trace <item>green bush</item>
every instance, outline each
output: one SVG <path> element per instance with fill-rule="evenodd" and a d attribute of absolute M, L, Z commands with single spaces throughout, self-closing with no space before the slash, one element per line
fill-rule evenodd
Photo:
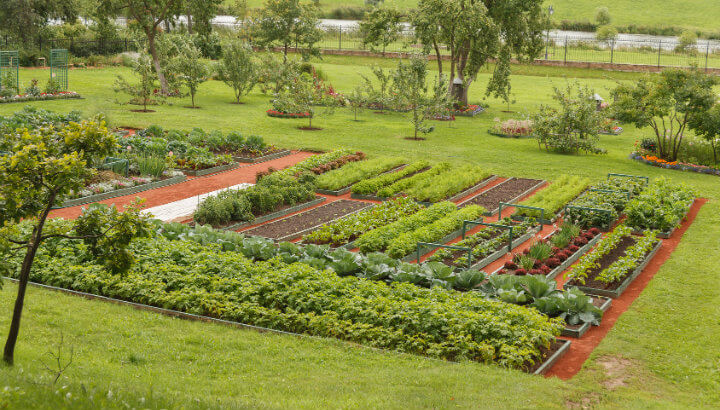
<path fill-rule="evenodd" d="M 663 178 L 659 178 L 651 183 L 644 191 L 630 202 L 625 209 L 627 216 L 627 225 L 639 230 L 653 229 L 663 232 L 668 232 L 678 226 L 687 213 L 694 200 L 695 195 L 691 188 L 683 184 L 674 184 Z"/>

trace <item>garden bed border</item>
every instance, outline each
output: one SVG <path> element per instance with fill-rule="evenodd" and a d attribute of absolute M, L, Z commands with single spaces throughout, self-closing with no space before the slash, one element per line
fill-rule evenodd
<path fill-rule="evenodd" d="M 216 173 L 222 172 L 236 168 L 239 166 L 239 162 L 232 162 L 227 164 L 199 170 L 181 169 L 182 172 L 189 176 L 198 177 Z"/>
<path fill-rule="evenodd" d="M 433 243 L 446 244 L 451 241 L 461 236 L 463 232 L 463 228 L 460 228 L 450 233 L 441 239 Z M 417 252 L 412 252 L 411 254 L 407 255 L 400 260 L 406 262 L 410 262 L 414 259 L 417 259 Z M 434 250 L 434 249 L 421 255 L 421 258 Z M 482 222 L 482 218 L 472 220 L 474 221 L 478 221 Z M 416 248 L 417 250 L 417 243 Z"/>
<path fill-rule="evenodd" d="M 291 150 L 285 149 L 280 150 L 280 151 L 255 158 L 238 156 L 232 156 L 233 160 L 239 163 L 245 163 L 252 164 L 259 163 L 279 158 L 286 156 L 291 154 Z"/>
<path fill-rule="evenodd" d="M 306 209 L 324 202 L 327 198 L 315 196 L 317 197 L 310 201 L 306 202 L 281 210 L 268 214 L 254 218 L 252 221 L 246 221 L 230 225 L 220 229 L 227 230 L 236 231 L 243 228 L 269 221 L 273 219 L 280 218 L 299 211 Z"/>
<path fill-rule="evenodd" d="M 563 328 L 561 332 L 561 336 L 566 337 L 576 338 L 580 338 L 589 330 L 591 326 L 589 322 L 584 322 L 578 329 L 574 329 L 567 326 Z"/>
<path fill-rule="evenodd" d="M 597 234 L 594 238 L 584 245 L 569 258 L 565 260 L 562 264 L 555 268 L 549 273 L 546 276 L 547 279 L 554 279 L 571 265 L 575 262 L 586 253 L 593 247 L 601 240 L 603 236 L 602 234 Z"/>
<path fill-rule="evenodd" d="M 503 245 L 503 247 L 484 258 L 472 264 L 469 269 L 482 269 L 504 256 L 519 246 L 523 243 L 530 239 L 536 234 L 541 231 L 541 227 L 535 227 L 530 230 L 521 236 L 513 240 L 510 251 L 508 251 L 506 245 Z"/>
<path fill-rule="evenodd" d="M 544 375 L 560 358 L 566 354 L 570 347 L 571 341 L 567 340 L 558 339 L 557 341 L 563 344 L 557 351 L 544 361 L 542 365 L 531 374 L 535 375 Z"/>
<path fill-rule="evenodd" d="M 186 181 L 187 177 L 184 175 L 177 176 L 136 186 L 124 188 L 102 193 L 84 197 L 72 199 L 66 201 L 57 208 L 63 208 L 92 203 L 104 200 L 137 193 L 144 191 L 176 184 Z"/>
<path fill-rule="evenodd" d="M 608 297 L 614 299 L 619 298 L 625 290 L 641 273 L 657 253 L 662 245 L 662 240 L 658 239 L 657 243 L 651 251 L 639 265 L 634 269 L 632 273 L 625 278 L 618 288 L 611 290 L 594 288 L 581 285 L 571 285 L 567 283 L 564 284 L 563 289 L 567 289 L 571 287 L 576 287 L 584 292 L 588 294 Z"/>

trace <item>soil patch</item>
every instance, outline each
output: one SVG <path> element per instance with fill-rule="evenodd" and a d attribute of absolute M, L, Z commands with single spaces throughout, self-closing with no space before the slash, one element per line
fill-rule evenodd
<path fill-rule="evenodd" d="M 542 366 L 545 361 L 555 353 L 564 345 L 564 341 L 556 341 L 551 344 L 549 348 L 541 347 L 540 349 L 541 353 L 541 357 L 538 359 L 536 359 L 534 364 L 527 363 L 520 368 L 527 373 L 532 373 Z"/>
<path fill-rule="evenodd" d="M 338 200 L 301 213 L 250 229 L 242 232 L 245 234 L 260 236 L 275 239 L 291 238 L 307 230 L 371 206 L 369 203 L 349 200 Z"/>
<path fill-rule="evenodd" d="M 598 362 L 604 369 L 608 379 L 602 382 L 604 387 L 610 390 L 614 390 L 620 387 L 623 387 L 627 385 L 626 381 L 629 376 L 628 373 L 628 368 L 632 366 L 632 362 L 628 359 L 618 356 L 612 355 L 610 356 L 605 356 L 599 359 Z"/>
<path fill-rule="evenodd" d="M 529 189 L 538 184 L 540 180 L 521 178 L 512 178 L 504 182 L 467 200 L 460 205 L 461 208 L 470 205 L 478 205 L 482 206 L 493 214 L 498 208 L 500 202 L 508 202 Z"/>

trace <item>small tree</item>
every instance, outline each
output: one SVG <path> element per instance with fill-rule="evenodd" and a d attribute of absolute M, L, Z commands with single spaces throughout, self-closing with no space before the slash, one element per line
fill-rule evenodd
<path fill-rule="evenodd" d="M 376 51 L 376 47 L 381 47 L 383 57 L 384 56 L 388 45 L 397 40 L 402 32 L 403 27 L 401 23 L 402 15 L 398 10 L 390 8 L 376 8 L 365 14 L 363 20 L 359 23 L 360 32 L 363 38 L 363 45 L 370 46 L 371 51 Z"/>
<path fill-rule="evenodd" d="M 148 105 L 157 103 L 154 93 L 157 78 L 150 57 L 142 53 L 135 62 L 134 60 L 132 69 L 134 73 L 138 78 L 138 82 L 134 84 L 129 83 L 123 76 L 119 75 L 116 78 L 114 90 L 117 93 L 124 93 L 130 95 L 131 99 L 129 103 L 143 106 L 143 112 L 149 112 Z"/>
<path fill-rule="evenodd" d="M 690 30 L 684 30 L 678 38 L 678 43 L 675 49 L 679 52 L 688 53 L 692 53 L 696 51 L 696 47 L 698 38 L 696 33 Z"/>
<path fill-rule="evenodd" d="M 596 8 L 595 20 L 599 27 L 600 26 L 605 26 L 610 24 L 611 22 L 611 16 L 608 8 L 604 6 Z"/>
<path fill-rule="evenodd" d="M 294 60 L 288 60 L 284 62 L 271 53 L 265 53 L 261 58 L 257 66 L 257 82 L 263 94 L 277 94 L 282 88 L 299 75 L 300 71 L 300 64 Z"/>
<path fill-rule="evenodd" d="M 278 45 L 283 49 L 283 62 L 287 62 L 287 53 L 291 46 L 299 47 L 304 59 L 313 56 L 319 56 L 319 50 L 315 45 L 322 37 L 322 31 L 318 26 L 318 8 L 313 4 L 301 4 L 299 0 L 267 0 L 263 9 L 260 10 L 259 17 L 252 20 L 251 29 L 254 44 L 263 47 L 270 47 Z"/>
<path fill-rule="evenodd" d="M 170 65 L 181 83 L 186 86 L 191 97 L 191 107 L 196 109 L 195 102 L 195 96 L 200 85 L 208 80 L 209 72 L 207 65 L 202 60 L 202 54 L 198 48 L 194 46 L 191 42 L 186 40 L 180 49 L 178 54 L 174 57 Z"/>
<path fill-rule="evenodd" d="M 635 83 L 618 85 L 612 92 L 614 102 L 610 107 L 613 117 L 624 122 L 632 123 L 639 128 L 650 127 L 656 135 L 658 156 L 669 161 L 676 161 L 688 125 L 698 124 L 696 117 L 703 117 L 714 105 L 717 99 L 712 87 L 719 81 L 714 77 L 706 74 L 695 68 L 690 70 L 675 69 L 665 70 L 659 75 L 646 75 Z"/>
<path fill-rule="evenodd" d="M 309 73 L 301 73 L 294 78 L 278 93 L 273 101 L 273 106 L 275 110 L 286 113 L 303 114 L 308 114 L 308 129 L 312 130 L 312 119 L 317 116 L 324 115 L 329 115 L 333 113 L 335 105 L 333 100 L 323 99 L 322 94 L 317 92 L 314 79 Z"/>
<path fill-rule="evenodd" d="M 569 85 L 564 91 L 555 87 L 553 99 L 561 106 L 558 108 L 544 105 L 540 108 L 539 112 L 532 116 L 533 130 L 538 140 L 538 146 L 544 145 L 546 150 L 552 150 L 563 153 L 577 153 L 581 151 L 588 153 L 603 153 L 597 146 L 599 139 L 598 135 L 601 129 L 604 117 L 596 110 L 596 104 L 593 98 L 594 92 L 587 87 Z"/>
<path fill-rule="evenodd" d="M 148 217 L 141 215 L 138 208 L 132 208 L 122 213 L 113 208 L 103 207 L 88 208 L 81 217 L 71 223 L 59 224 L 49 223 L 46 230 L 46 222 L 51 209 L 65 200 L 71 192 L 81 189 L 92 172 L 89 167 L 115 151 L 117 139 L 102 123 L 94 122 L 70 123 L 58 132 L 52 129 L 28 131 L 6 135 L 11 153 L 0 157 L 0 260 L 5 261 L 17 252 L 24 252 L 23 261 L 17 272 L 11 272 L 11 267 L 6 264 L 0 264 L 4 274 L 16 274 L 19 280 L 18 291 L 3 358 L 6 363 L 12 364 L 14 360 L 14 351 L 19 331 L 26 290 L 36 253 L 43 242 L 52 238 L 61 238 L 86 241 L 94 255 L 115 272 L 122 272 L 129 268 L 133 259 L 126 249 L 133 237 L 147 235 L 149 231 Z M 26 228 L 22 229 L 16 224 L 23 220 Z"/>
<path fill-rule="evenodd" d="M 363 75 L 361 75 L 364 81 L 364 86 L 368 99 L 368 103 L 376 105 L 379 110 L 383 111 L 391 100 L 388 96 L 389 88 L 392 81 L 392 74 L 379 66 L 372 66 L 372 72 L 376 79 L 378 84 L 377 88 L 373 85 L 373 81 L 369 78 Z"/>
<path fill-rule="evenodd" d="M 424 56 L 413 56 L 407 64 L 400 61 L 393 75 L 393 91 L 397 96 L 399 103 L 410 110 L 410 120 L 414 127 L 414 134 L 413 139 L 419 140 L 418 133 L 426 134 L 433 131 L 435 127 L 426 127 L 426 121 L 441 112 L 451 104 L 447 92 L 447 83 L 443 77 L 436 81 L 435 86 L 432 90 L 428 91 L 427 78 L 428 73 L 427 60 Z"/>
<path fill-rule="evenodd" d="M 358 121 L 358 113 L 361 112 L 366 105 L 368 100 L 364 91 L 364 86 L 360 85 L 354 89 L 347 99 L 349 104 L 353 111 L 354 115 L 354 121 Z"/>
<path fill-rule="evenodd" d="M 614 26 L 610 25 L 599 26 L 596 32 L 596 38 L 598 41 L 605 42 L 609 46 L 614 43 L 618 35 L 618 31 Z"/>
<path fill-rule="evenodd" d="M 253 53 L 252 48 L 248 45 L 238 41 L 234 41 L 227 44 L 223 47 L 223 56 L 217 68 L 219 78 L 234 90 L 235 102 L 240 103 L 241 96 L 250 92 L 254 87 L 257 81 L 257 70 L 256 65 L 252 57 Z"/>
<path fill-rule="evenodd" d="M 718 149 L 718 143 L 720 140 L 720 105 L 715 104 L 712 108 L 698 115 L 693 116 L 691 120 L 690 127 L 695 131 L 696 135 L 702 137 L 710 143 L 713 157 L 713 163 L 716 167 L 718 164 L 718 157 L 717 153 Z"/>

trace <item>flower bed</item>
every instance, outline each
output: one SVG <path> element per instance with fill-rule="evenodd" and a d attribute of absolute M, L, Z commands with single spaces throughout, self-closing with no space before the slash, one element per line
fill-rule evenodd
<path fill-rule="evenodd" d="M 572 270 L 566 274 L 567 281 L 565 288 L 576 286 L 582 290 L 593 294 L 615 298 L 619 297 L 626 288 L 639 274 L 659 248 L 660 244 L 655 232 L 649 231 L 642 237 L 633 236 L 631 227 L 624 225 L 620 225 L 604 238 L 592 252 L 582 257 Z"/>
<path fill-rule="evenodd" d="M 300 113 L 286 113 L 271 109 L 266 111 L 267 115 L 271 117 L 278 118 L 292 119 L 303 118 L 307 118 L 312 117 L 312 113 L 308 112 Z"/>
<path fill-rule="evenodd" d="M 652 155 L 646 155 L 636 152 L 630 153 L 630 159 L 632 159 L 653 166 L 676 170 L 701 173 L 713 175 L 720 175 L 720 169 L 715 168 L 702 165 L 674 161 L 670 162 Z"/>
<path fill-rule="evenodd" d="M 76 92 L 68 91 L 62 91 L 55 93 L 41 93 L 38 95 L 22 94 L 9 97 L 0 97 L 0 103 L 28 102 L 35 101 L 53 100 L 64 99 L 77 99 L 82 98 L 80 94 Z"/>
<path fill-rule="evenodd" d="M 339 168 L 351 162 L 361 161 L 365 158 L 365 154 L 359 151 L 354 153 L 350 150 L 344 149 L 329 152 L 307 158 L 292 166 L 279 170 L 270 167 L 267 171 L 261 171 L 256 174 L 256 181 L 260 181 L 265 176 L 277 173 L 287 176 L 297 177 L 303 173 L 311 173 L 316 175 L 320 175 L 331 170 Z"/>
<path fill-rule="evenodd" d="M 485 108 L 479 105 L 469 105 L 465 107 L 460 107 L 452 111 L 452 114 L 456 116 L 460 116 L 473 117 L 485 111 Z"/>

